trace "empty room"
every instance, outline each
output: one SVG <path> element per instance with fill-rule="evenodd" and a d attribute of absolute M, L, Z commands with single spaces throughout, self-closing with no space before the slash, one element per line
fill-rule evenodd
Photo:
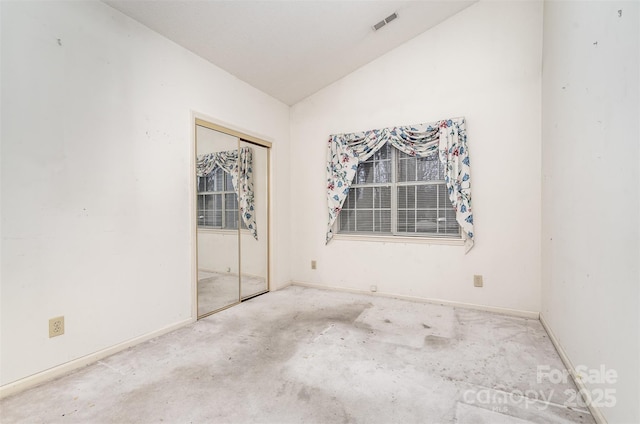
<path fill-rule="evenodd" d="M 0 1 L 0 237 L 0 423 L 640 423 L 640 5 L 639 1 L 521 0 L 362 1 L 326 0 L 139 0 Z"/>

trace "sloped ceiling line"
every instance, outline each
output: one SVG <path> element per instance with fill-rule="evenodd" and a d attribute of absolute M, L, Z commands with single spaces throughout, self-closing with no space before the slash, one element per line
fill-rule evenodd
<path fill-rule="evenodd" d="M 122 0 L 103 0 L 107 4 L 253 86 L 289 105 L 294 104 L 452 16 L 478 0 L 462 1 L 455 0 L 435 1 L 280 1 L 157 0 L 151 1 Z M 372 30 L 374 24 L 394 13 L 398 13 L 399 18 L 377 31 Z"/>

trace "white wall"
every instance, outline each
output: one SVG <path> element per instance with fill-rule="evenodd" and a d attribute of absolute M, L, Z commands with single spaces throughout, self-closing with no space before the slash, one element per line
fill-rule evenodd
<path fill-rule="evenodd" d="M 600 407 L 601 411 L 610 423 L 640 423 L 639 290 L 640 226 L 639 213 L 640 174 L 639 85 L 639 4 L 635 1 L 581 2 L 547 1 L 544 6 L 543 105 L 542 147 L 543 151 L 542 316 L 549 325 L 574 365 L 597 370 L 602 365 L 618 373 L 618 383 L 602 385 L 586 384 L 589 390 L 614 389 L 617 403 L 614 408 Z"/>
<path fill-rule="evenodd" d="M 305 235 L 294 239 L 291 270 L 293 281 L 367 291 L 374 283 L 380 292 L 538 312 L 540 307 L 540 79 L 542 31 L 542 2 L 528 2 L 480 2 L 294 106 L 291 115 L 293 195 L 293 234 Z M 466 256 L 462 246 L 431 245 L 411 243 L 389 243 L 334 240 L 325 246 L 326 218 L 326 158 L 327 140 L 330 134 L 428 122 L 458 116 L 467 117 L 471 166 L 476 245 Z M 483 274 L 485 288 L 473 288 L 473 274 Z M 311 259 L 318 260 L 318 270 L 310 270 Z"/>
<path fill-rule="evenodd" d="M 289 202 L 288 198 L 289 108 L 99 2 L 1 2 L 2 105 L 1 154 L 2 165 L 1 384 L 6 384 L 58 365 L 192 318 L 193 240 L 192 111 L 207 115 L 236 129 L 255 134 L 273 142 L 273 208 L 279 211 L 274 223 L 273 258 L 275 264 L 274 285 L 288 284 Z M 48 339 L 48 318 L 65 315 L 66 335 Z"/>

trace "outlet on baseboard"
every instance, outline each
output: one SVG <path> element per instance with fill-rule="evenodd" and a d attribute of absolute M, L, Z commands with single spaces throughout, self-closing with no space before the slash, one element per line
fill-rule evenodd
<path fill-rule="evenodd" d="M 474 275 L 474 287 L 483 287 L 483 279 L 482 275 Z"/>
<path fill-rule="evenodd" d="M 311 269 L 315 270 L 316 268 L 317 270 L 317 262 L 316 260 L 312 260 L 311 263 Z"/>
<path fill-rule="evenodd" d="M 49 320 L 49 338 L 59 336 L 64 334 L 64 316 L 59 316 L 61 317 L 56 317 Z"/>

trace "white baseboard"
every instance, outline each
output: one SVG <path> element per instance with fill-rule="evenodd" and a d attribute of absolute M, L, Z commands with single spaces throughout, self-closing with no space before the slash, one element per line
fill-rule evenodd
<path fill-rule="evenodd" d="M 579 392 L 584 392 L 588 393 L 588 389 L 580 378 L 577 378 L 577 372 L 572 362 L 542 314 L 540 312 L 540 322 L 547 333 L 551 341 L 572 378 Z M 607 424 L 607 420 L 603 415 L 599 408 L 590 404 L 587 405 L 590 412 L 598 424 Z"/>
<path fill-rule="evenodd" d="M 76 359 L 5 385 L 0 386 L 0 399 L 20 392 L 50 380 L 54 379 L 77 369 L 98 361 L 104 358 L 133 346 L 165 334 L 192 323 L 196 320 L 189 318 L 156 331 L 140 336 L 110 347 Z"/>
<path fill-rule="evenodd" d="M 301 282 L 295 282 L 291 283 L 294 285 L 312 288 L 345 292 L 357 294 L 364 294 L 419 302 L 450 306 L 496 313 L 506 315 L 539 320 L 539 312 L 528 311 L 497 307 L 475 304 L 444 300 L 411 296 L 401 295 L 391 293 L 379 292 L 373 292 L 365 290 L 352 289 L 340 287 L 322 285 L 318 284 Z"/>

